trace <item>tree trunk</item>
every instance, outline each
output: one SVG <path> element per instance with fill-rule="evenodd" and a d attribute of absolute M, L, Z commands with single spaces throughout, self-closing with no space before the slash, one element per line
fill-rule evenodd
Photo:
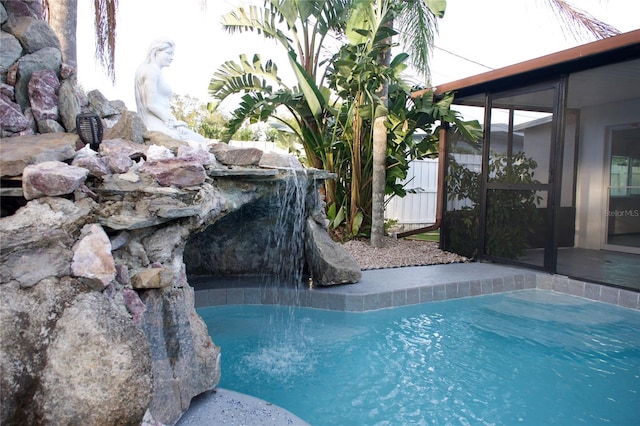
<path fill-rule="evenodd" d="M 374 122 L 373 133 L 373 161 L 372 184 L 372 211 L 371 240 L 370 242 L 373 247 L 382 247 L 384 244 L 384 198 L 385 192 L 386 168 L 387 129 L 385 125 L 386 116 L 376 117 Z"/>
<path fill-rule="evenodd" d="M 362 148 L 362 132 L 363 122 L 360 113 L 360 109 L 363 103 L 364 94 L 360 93 L 354 101 L 355 105 L 355 110 L 352 123 L 353 131 L 353 143 L 351 155 L 351 172 L 350 193 L 349 226 L 349 231 L 355 236 L 359 232 L 358 215 L 361 211 L 361 202 L 360 198 L 362 170 L 361 152 Z"/>
<path fill-rule="evenodd" d="M 384 236 L 384 200 L 386 184 L 386 162 L 387 140 L 387 130 L 384 124 L 386 116 L 375 117 L 373 132 L 373 159 L 372 182 L 372 217 L 370 242 L 373 247 L 382 247 Z M 388 107 L 388 82 L 385 82 L 377 93 L 383 106 Z M 391 50 L 387 49 L 378 58 L 380 64 L 389 67 L 391 60 Z M 393 28 L 393 20 L 390 20 L 386 25 Z M 387 39 L 386 42 L 391 44 L 391 39 Z"/>
<path fill-rule="evenodd" d="M 63 56 L 63 61 L 67 64 L 77 69 L 77 56 L 76 41 L 77 19 L 77 0 L 55 0 L 48 2 L 48 8 L 49 24 L 57 36 L 60 42 Z"/>

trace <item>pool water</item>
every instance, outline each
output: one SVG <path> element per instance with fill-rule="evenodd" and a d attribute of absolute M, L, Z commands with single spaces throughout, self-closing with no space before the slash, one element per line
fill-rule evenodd
<path fill-rule="evenodd" d="M 640 312 L 547 291 L 526 290 L 361 313 L 353 313 L 262 305 L 208 307 L 197 310 L 205 321 L 214 342 L 222 348 L 222 376 L 220 387 L 252 395 L 283 407 L 313 425 L 458 425 L 593 425 L 640 425 Z"/>

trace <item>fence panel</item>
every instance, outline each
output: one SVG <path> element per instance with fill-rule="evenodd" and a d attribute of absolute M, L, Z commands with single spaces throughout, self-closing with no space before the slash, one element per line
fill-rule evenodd
<path fill-rule="evenodd" d="M 399 225 L 428 225 L 435 222 L 438 167 L 438 159 L 426 159 L 424 160 L 415 160 L 410 163 L 407 178 L 402 182 L 407 191 L 413 191 L 402 198 L 398 197 L 391 197 L 388 201 L 385 211 L 385 218 L 389 220 L 396 220 Z"/>
<path fill-rule="evenodd" d="M 397 221 L 397 225 L 410 229 L 429 225 L 435 222 L 437 198 L 438 159 L 426 159 L 412 161 L 409 168 L 407 178 L 402 182 L 407 190 L 412 192 L 403 197 L 393 197 L 389 199 L 385 211 L 385 219 Z M 481 168 L 482 155 L 470 154 L 453 154 L 454 160 L 479 174 Z M 453 210 L 472 205 L 469 200 L 447 201 L 447 210 Z"/>

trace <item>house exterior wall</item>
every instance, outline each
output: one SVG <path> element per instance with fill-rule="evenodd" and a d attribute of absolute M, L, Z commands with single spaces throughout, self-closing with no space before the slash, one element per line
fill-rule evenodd
<path fill-rule="evenodd" d="M 592 106 L 581 109 L 578 175 L 576 199 L 577 214 L 576 221 L 576 247 L 591 249 L 600 249 L 604 243 L 607 204 L 608 168 L 607 162 L 608 142 L 607 129 L 612 126 L 616 126 L 640 122 L 640 99 Z"/>
<path fill-rule="evenodd" d="M 551 134 L 551 123 L 545 123 L 545 124 L 525 129 L 524 132 L 524 151 L 526 156 L 531 158 L 536 161 L 537 167 L 534 171 L 534 179 L 542 183 L 549 183 L 549 177 L 550 144 Z M 549 194 L 546 190 L 539 193 L 541 200 L 538 207 L 543 208 L 547 207 L 547 202 Z"/>

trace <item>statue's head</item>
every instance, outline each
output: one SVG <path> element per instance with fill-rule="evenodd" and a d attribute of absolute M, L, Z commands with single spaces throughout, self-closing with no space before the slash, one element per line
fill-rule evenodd
<path fill-rule="evenodd" d="M 156 53 L 162 51 L 170 51 L 172 54 L 175 48 L 175 43 L 172 39 L 166 38 L 160 38 L 153 41 L 150 45 L 148 50 L 146 62 L 149 63 L 154 60 Z"/>

